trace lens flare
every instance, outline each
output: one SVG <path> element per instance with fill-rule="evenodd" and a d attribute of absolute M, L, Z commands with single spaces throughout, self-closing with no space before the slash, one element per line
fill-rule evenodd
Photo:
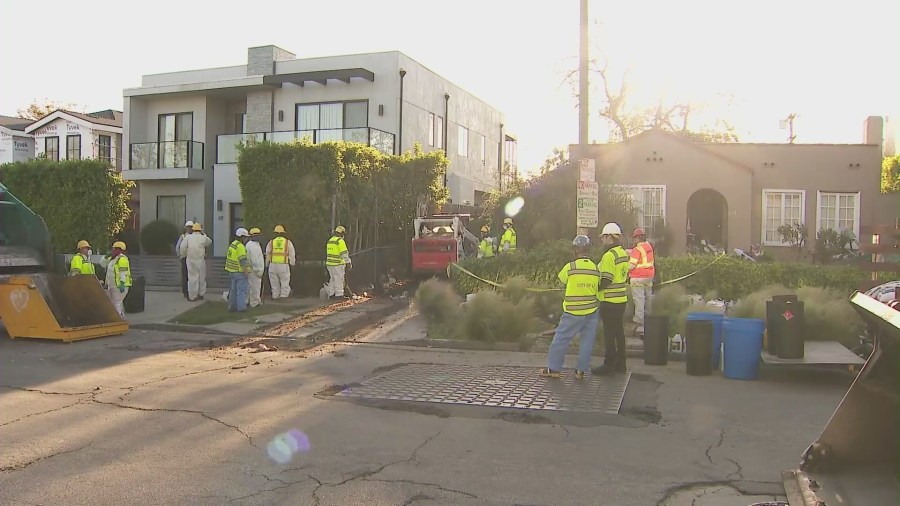
<path fill-rule="evenodd" d="M 276 462 L 280 464 L 285 464 L 290 463 L 294 456 L 299 453 L 307 453 L 310 449 L 309 439 L 301 430 L 293 429 L 287 432 L 277 435 L 267 446 L 267 454 Z"/>
<path fill-rule="evenodd" d="M 506 204 L 504 209 L 505 213 L 508 217 L 515 217 L 523 208 L 525 203 L 524 198 L 520 197 L 515 198 L 511 200 Z"/>

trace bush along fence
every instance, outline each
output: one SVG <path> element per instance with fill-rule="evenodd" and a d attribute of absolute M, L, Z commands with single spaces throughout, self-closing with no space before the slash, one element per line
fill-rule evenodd
<path fill-rule="evenodd" d="M 810 287 L 831 288 L 850 295 L 868 276 L 867 272 L 852 266 L 824 266 L 805 263 L 756 263 L 736 257 L 729 256 L 716 261 L 716 257 L 707 255 L 686 256 L 657 258 L 656 263 L 658 284 L 700 271 L 678 283 L 689 293 L 706 294 L 714 291 L 717 296 L 727 300 L 737 300 L 770 285 L 780 285 L 790 288 Z M 560 268 L 573 257 L 568 241 L 558 241 L 520 252 L 514 255 L 489 259 L 466 259 L 459 265 L 478 276 L 501 284 L 514 276 L 522 276 L 535 288 L 559 286 L 556 276 Z M 451 279 L 456 289 L 463 294 L 491 288 L 490 286 L 456 269 L 451 269 Z M 597 249 L 590 257 L 596 260 L 601 256 Z"/>

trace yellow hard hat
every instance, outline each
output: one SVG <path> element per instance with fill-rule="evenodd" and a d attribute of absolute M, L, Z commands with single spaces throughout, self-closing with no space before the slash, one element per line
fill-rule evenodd
<path fill-rule="evenodd" d="M 286 232 L 285 228 L 281 225 L 277 225 L 274 229 L 274 232 L 277 233 L 284 233 Z M 252 229 L 251 232 L 252 234 Z"/>
<path fill-rule="evenodd" d="M 508 217 L 504 219 L 503 223 L 506 224 L 512 225 L 513 223 L 513 219 Z"/>
<path fill-rule="evenodd" d="M 480 230 L 481 230 L 482 233 L 489 233 L 490 231 L 490 227 L 486 225 L 484 226 L 482 226 Z"/>
<path fill-rule="evenodd" d="M 250 235 L 257 235 L 261 234 L 261 230 L 258 228 L 254 227 L 249 230 Z M 276 233 L 278 230 L 278 228 L 276 228 Z"/>
<path fill-rule="evenodd" d="M 112 244 L 113 248 L 117 248 L 123 250 L 123 251 L 126 250 L 126 245 L 124 242 L 120 241 L 117 241 Z"/>
<path fill-rule="evenodd" d="M 199 223 L 194 223 L 191 228 L 192 228 L 193 231 L 202 231 L 202 225 Z"/>
<path fill-rule="evenodd" d="M 340 225 L 335 228 L 335 233 L 345 233 L 346 231 L 345 227 L 344 227 Z"/>
<path fill-rule="evenodd" d="M 77 249 L 79 250 L 83 248 L 89 248 L 91 247 L 88 241 L 84 240 L 82 240 L 77 243 Z"/>

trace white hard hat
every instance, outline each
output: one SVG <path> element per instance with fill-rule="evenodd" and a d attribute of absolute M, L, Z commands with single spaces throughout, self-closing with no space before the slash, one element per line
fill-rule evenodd
<path fill-rule="evenodd" d="M 622 233 L 621 228 L 617 224 L 613 223 L 608 223 L 604 225 L 600 235 L 621 235 Z"/>
<path fill-rule="evenodd" d="M 185 222 L 184 226 L 185 228 L 190 227 L 192 227 L 194 224 L 194 222 L 190 220 L 189 220 Z"/>
<path fill-rule="evenodd" d="M 235 230 L 235 236 L 240 237 L 249 237 L 249 233 L 247 229 L 246 229 L 242 227 Z"/>

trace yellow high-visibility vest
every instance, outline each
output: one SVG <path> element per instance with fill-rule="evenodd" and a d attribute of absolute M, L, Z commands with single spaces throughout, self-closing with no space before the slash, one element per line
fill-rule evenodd
<path fill-rule="evenodd" d="M 588 258 L 580 258 L 566 264 L 558 274 L 558 278 L 566 285 L 563 303 L 563 311 L 578 316 L 588 315 L 596 312 L 599 306 L 598 294 L 600 274 L 595 263 Z"/>
<path fill-rule="evenodd" d="M 616 303 L 627 303 L 628 260 L 628 256 L 623 247 L 617 245 L 605 252 L 601 260 L 599 268 L 601 279 L 607 279 L 612 282 L 599 292 L 599 300 L 603 302 Z"/>
<path fill-rule="evenodd" d="M 494 256 L 493 244 L 486 238 L 482 239 L 479 245 L 479 249 L 482 253 L 482 258 L 490 258 Z"/>
<path fill-rule="evenodd" d="M 70 265 L 70 273 L 75 272 L 79 274 L 95 275 L 95 267 L 88 257 L 87 259 L 79 253 L 73 256 Z"/>
<path fill-rule="evenodd" d="M 277 237 L 272 240 L 272 246 L 271 261 L 272 263 L 281 264 L 288 263 L 288 257 L 287 250 L 288 240 L 284 237 Z"/>
<path fill-rule="evenodd" d="M 516 251 L 516 245 L 517 241 L 515 229 L 511 227 L 504 231 L 501 237 L 500 251 L 504 251 L 504 244 L 509 244 L 509 249 L 505 252 L 512 253 Z"/>
<path fill-rule="evenodd" d="M 116 279 L 118 285 L 121 275 L 124 272 L 125 276 L 124 284 L 127 288 L 132 286 L 132 277 L 130 267 L 130 262 L 126 255 L 122 254 L 116 258 L 111 267 L 115 267 Z"/>
<path fill-rule="evenodd" d="M 226 254 L 225 271 L 231 273 L 243 272 L 245 270 L 241 265 L 242 258 L 246 263 L 247 253 L 245 245 L 240 240 L 234 240 L 229 246 Z"/>
<path fill-rule="evenodd" d="M 346 244 L 343 238 L 334 235 L 327 243 L 326 248 L 326 266 L 337 266 L 345 264 L 343 253 L 348 251 Z"/>

